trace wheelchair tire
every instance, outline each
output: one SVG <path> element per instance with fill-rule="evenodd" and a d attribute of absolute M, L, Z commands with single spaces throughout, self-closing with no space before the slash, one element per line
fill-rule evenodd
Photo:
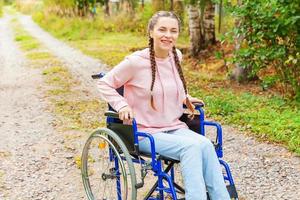
<path fill-rule="evenodd" d="M 137 191 L 136 188 L 136 178 L 135 169 L 130 155 L 125 145 L 117 134 L 111 130 L 106 128 L 100 128 L 92 133 L 86 142 L 82 153 L 81 162 L 81 170 L 83 183 L 87 196 L 89 200 L 110 200 L 114 199 L 131 200 L 136 200 Z"/>

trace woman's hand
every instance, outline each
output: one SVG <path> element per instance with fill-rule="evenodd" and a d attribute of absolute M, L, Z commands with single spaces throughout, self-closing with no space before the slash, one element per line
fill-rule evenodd
<path fill-rule="evenodd" d="M 119 119 L 127 121 L 133 119 L 134 115 L 133 117 L 133 112 L 131 108 L 129 107 L 131 106 L 124 106 L 126 107 L 122 107 L 119 111 L 118 114 L 119 112 Z"/>

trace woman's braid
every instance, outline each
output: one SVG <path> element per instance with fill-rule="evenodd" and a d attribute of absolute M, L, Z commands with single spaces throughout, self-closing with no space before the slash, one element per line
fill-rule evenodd
<path fill-rule="evenodd" d="M 194 107 L 190 101 L 187 96 L 187 88 L 185 79 L 183 73 L 181 66 L 175 46 L 173 46 L 172 50 L 174 57 L 175 64 L 180 77 L 183 84 L 184 89 L 186 96 L 186 105 L 191 112 L 192 110 L 192 113 L 195 111 Z M 194 115 L 192 114 L 192 116 Z"/>
<path fill-rule="evenodd" d="M 151 107 L 156 110 L 156 109 L 154 105 L 153 90 L 155 81 L 156 67 L 155 54 L 154 49 L 153 38 L 149 37 L 149 44 L 150 58 L 151 68 L 152 76 L 152 80 L 150 89 L 151 93 L 150 96 L 151 94 Z"/>

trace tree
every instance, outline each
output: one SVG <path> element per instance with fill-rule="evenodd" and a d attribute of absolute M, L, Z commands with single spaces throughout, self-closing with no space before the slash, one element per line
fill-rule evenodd
<path fill-rule="evenodd" d="M 201 10 L 204 10 L 203 23 L 203 27 L 205 46 L 212 45 L 216 43 L 215 28 L 215 4 L 210 0 L 206 1 L 203 9 Z"/>
<path fill-rule="evenodd" d="M 251 66 L 249 65 L 241 65 L 241 63 L 237 62 L 235 62 L 235 67 L 231 73 L 230 75 L 230 79 L 233 80 L 243 83 L 249 81 L 258 79 L 257 78 L 257 76 L 252 74 L 251 76 Z M 244 40 L 244 36 L 241 34 L 237 35 L 235 35 L 234 44 L 235 48 L 235 52 L 237 52 L 240 50 L 242 41 Z M 235 28 L 238 29 L 240 28 L 241 24 L 240 18 L 236 18 L 235 21 Z M 235 6 L 241 6 L 242 4 L 241 0 L 237 0 L 236 4 L 232 4 Z"/>
<path fill-rule="evenodd" d="M 156 12 L 161 10 L 165 10 L 165 0 L 152 0 L 153 11 Z"/>
<path fill-rule="evenodd" d="M 190 48 L 190 52 L 193 57 L 196 57 L 202 49 L 204 49 L 210 44 L 215 44 L 216 39 L 215 38 L 215 20 L 214 22 L 215 8 L 214 3 L 210 0 L 191 0 L 189 1 L 188 10 L 189 22 L 190 42 L 191 46 Z"/>
<path fill-rule="evenodd" d="M 200 50 L 204 49 L 204 42 L 202 33 L 201 28 L 201 18 L 200 16 L 198 2 L 196 1 L 191 1 L 189 5 L 188 6 L 189 26 L 190 40 L 190 52 L 191 56 L 195 57 L 199 54 Z"/>
<path fill-rule="evenodd" d="M 182 23 L 184 20 L 184 14 L 185 6 L 183 0 L 172 0 L 171 3 L 170 9 L 174 11 L 179 17 Z"/>

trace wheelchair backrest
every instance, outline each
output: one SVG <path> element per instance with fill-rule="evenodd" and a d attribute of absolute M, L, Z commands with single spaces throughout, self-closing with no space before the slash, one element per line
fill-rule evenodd
<path fill-rule="evenodd" d="M 132 126 L 133 125 L 126 125 L 121 122 L 117 123 L 118 122 L 108 122 L 106 127 L 113 131 L 119 136 L 126 146 L 130 154 L 139 154 L 135 151 L 137 150 L 134 148 L 134 132 Z"/>

